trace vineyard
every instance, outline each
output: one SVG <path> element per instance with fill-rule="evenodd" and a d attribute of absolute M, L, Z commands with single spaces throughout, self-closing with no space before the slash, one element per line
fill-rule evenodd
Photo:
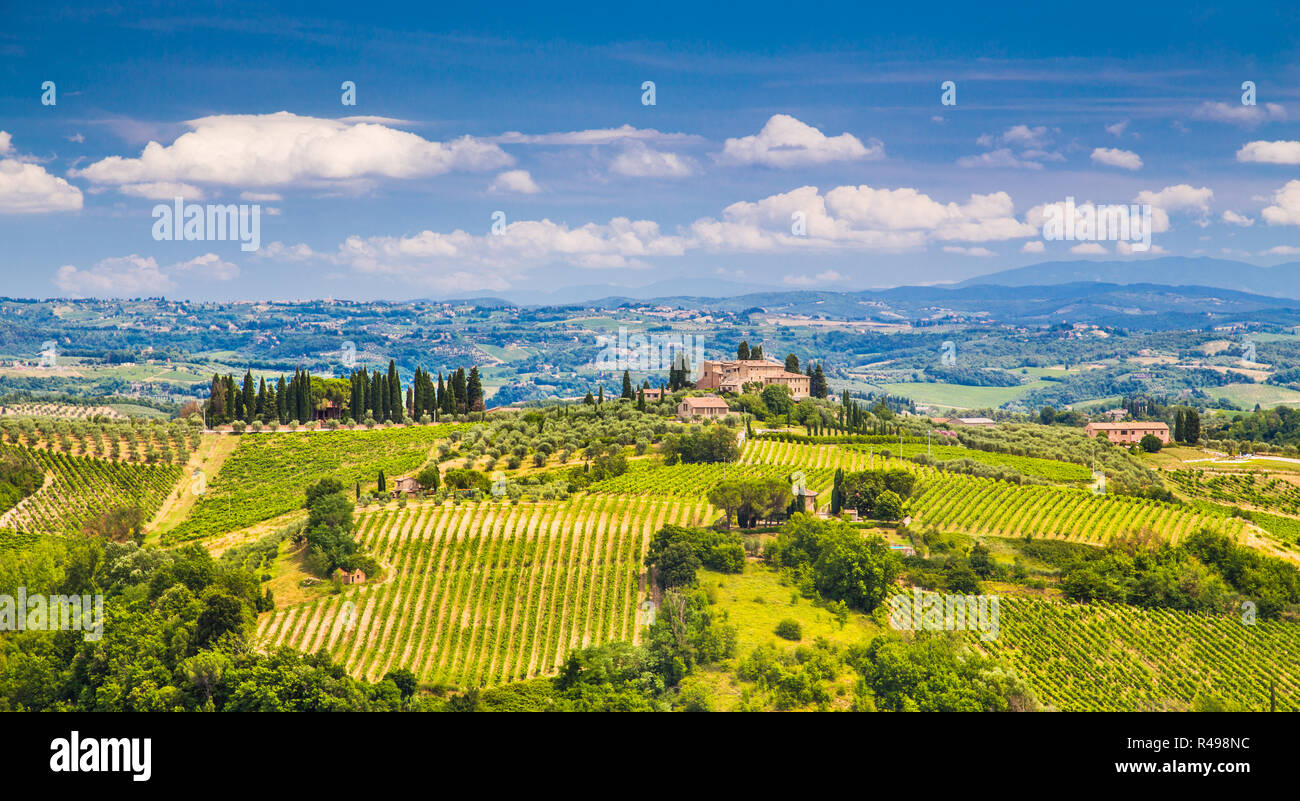
<path fill-rule="evenodd" d="M 359 481 L 364 487 L 375 484 L 379 470 L 391 478 L 414 471 L 429 461 L 433 447 L 459 426 L 448 424 L 359 431 L 338 431 L 241 435 L 238 445 L 196 503 L 188 519 L 162 536 L 165 545 L 240 529 L 299 508 L 303 504 L 305 485 L 313 481 L 332 476 L 348 487 Z"/>
<path fill-rule="evenodd" d="M 638 641 L 637 607 L 643 554 L 653 532 L 666 523 L 705 524 L 709 518 L 707 502 L 595 495 L 558 503 L 425 505 L 362 514 L 357 539 L 388 569 L 382 582 L 269 613 L 259 623 L 257 638 L 264 648 L 287 645 L 306 652 L 326 651 L 354 675 L 376 679 L 397 668 L 411 669 L 421 681 L 466 687 L 490 685 L 553 673 L 572 649 L 613 640 Z"/>
<path fill-rule="evenodd" d="M 834 477 L 834 469 L 758 464 L 683 464 L 670 466 L 634 461 L 622 475 L 593 483 L 588 488 L 591 492 L 624 495 L 663 495 L 687 497 L 705 497 L 715 486 L 724 481 L 774 478 L 790 482 L 793 473 L 801 472 L 805 475 L 805 487 L 819 492 L 831 487 Z"/>
<path fill-rule="evenodd" d="M 1032 536 L 1071 540 L 1101 545 L 1122 534 L 1151 529 L 1175 543 L 1189 533 L 1204 526 L 1239 538 L 1246 521 L 1164 502 L 1118 495 L 1094 495 L 1082 489 L 1016 485 L 996 480 L 926 471 L 911 504 L 911 515 L 923 524 L 946 530 L 1005 537 Z"/>
<path fill-rule="evenodd" d="M 1099 603 L 1080 605 L 1002 596 L 999 607 L 999 636 L 991 642 L 979 641 L 977 632 L 970 633 L 972 644 L 1004 658 L 1034 687 L 1044 702 L 1064 711 L 1129 711 L 1159 708 L 1169 701 L 1189 704 L 1202 693 L 1258 711 L 1269 709 L 1270 682 L 1275 681 L 1278 710 L 1300 711 L 1300 624 L 1276 621 L 1245 624 L 1233 616 L 1200 614 Z"/>
<path fill-rule="evenodd" d="M 1262 476 L 1252 473 L 1212 473 L 1204 471 L 1179 469 L 1165 474 L 1178 490 L 1188 496 L 1235 505 L 1245 504 L 1291 515 L 1300 514 L 1300 487 L 1281 478 Z"/>
<path fill-rule="evenodd" d="M 73 534 L 80 532 L 83 524 L 107 511 L 126 506 L 138 506 L 147 520 L 158 510 L 181 476 L 181 468 L 173 466 L 152 466 L 111 461 L 81 456 L 73 456 L 44 449 L 0 445 L 4 449 L 18 454 L 46 475 L 44 486 L 0 517 L 0 528 L 32 533 Z"/>

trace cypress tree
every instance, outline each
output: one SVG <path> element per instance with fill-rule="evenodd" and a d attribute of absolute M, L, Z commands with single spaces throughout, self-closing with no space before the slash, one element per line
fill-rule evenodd
<path fill-rule="evenodd" d="M 477 366 L 472 366 L 467 380 L 466 389 L 466 394 L 467 410 L 472 411 L 478 410 L 480 411 L 485 408 L 485 402 L 483 389 L 481 383 L 481 378 Z"/>
<path fill-rule="evenodd" d="M 256 398 L 255 411 L 255 418 L 261 420 L 264 416 L 266 412 L 267 396 L 267 389 L 265 379 L 263 376 L 259 381 L 259 386 Z"/>
<path fill-rule="evenodd" d="M 751 357 L 750 347 L 746 340 L 742 340 L 739 344 L 737 350 L 737 360 L 749 360 Z"/>
<path fill-rule="evenodd" d="M 287 422 L 287 412 L 288 394 L 284 377 L 281 375 L 277 383 L 276 400 L 276 411 L 278 420 L 281 424 Z"/>
<path fill-rule="evenodd" d="M 256 395 L 253 377 L 250 370 L 248 370 L 243 380 L 241 403 L 243 410 L 243 418 L 245 422 L 251 423 L 255 416 L 256 410 Z"/>
<path fill-rule="evenodd" d="M 621 398 L 630 400 L 634 398 L 633 389 L 629 371 L 625 369 L 622 381 L 622 391 Z"/>
<path fill-rule="evenodd" d="M 394 360 L 390 360 L 387 382 L 389 395 L 388 404 L 391 419 L 397 422 L 402 422 L 404 417 L 403 412 L 404 405 L 402 389 L 396 365 Z"/>

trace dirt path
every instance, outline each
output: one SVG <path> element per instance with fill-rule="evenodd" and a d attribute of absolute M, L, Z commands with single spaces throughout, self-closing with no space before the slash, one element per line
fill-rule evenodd
<path fill-rule="evenodd" d="M 159 510 L 145 527 L 147 544 L 159 544 L 162 533 L 174 528 L 187 518 L 198 497 L 193 491 L 192 475 L 196 468 L 202 470 L 206 481 L 211 481 L 238 444 L 238 438 L 204 435 L 200 444 L 184 467 L 174 492 L 170 493 Z"/>

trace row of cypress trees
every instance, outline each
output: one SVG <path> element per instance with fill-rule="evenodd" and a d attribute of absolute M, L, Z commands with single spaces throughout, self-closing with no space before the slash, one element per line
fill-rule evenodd
<path fill-rule="evenodd" d="M 439 414 L 458 414 L 484 410 L 484 394 L 478 369 L 457 368 L 446 381 L 440 371 L 435 385 L 430 372 L 418 367 L 411 384 L 404 393 L 395 361 L 390 361 L 387 371 L 360 369 L 354 371 L 349 378 L 350 390 L 346 415 L 360 421 L 371 415 L 379 422 L 405 422 L 408 416 L 417 421 L 425 415 L 435 419 Z M 254 421 L 287 423 L 314 420 L 316 407 L 311 388 L 311 373 L 300 367 L 288 381 L 283 375 L 271 386 L 263 378 L 256 382 L 249 370 L 240 385 L 232 375 L 213 374 L 208 402 L 204 406 L 208 426 L 228 424 L 238 420 L 250 423 Z"/>

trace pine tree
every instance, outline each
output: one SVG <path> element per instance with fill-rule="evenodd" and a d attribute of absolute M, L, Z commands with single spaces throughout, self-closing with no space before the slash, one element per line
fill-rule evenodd
<path fill-rule="evenodd" d="M 749 360 L 751 357 L 750 348 L 748 342 L 742 339 L 737 349 L 737 360 Z"/>
<path fill-rule="evenodd" d="M 785 371 L 793 373 L 801 373 L 800 369 L 799 360 L 796 354 L 791 353 L 786 356 L 785 363 Z"/>

